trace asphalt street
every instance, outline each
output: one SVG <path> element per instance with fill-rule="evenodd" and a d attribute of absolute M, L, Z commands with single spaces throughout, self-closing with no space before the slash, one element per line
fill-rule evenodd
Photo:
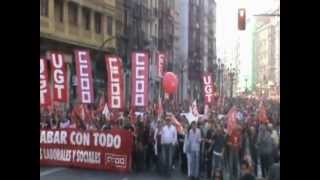
<path fill-rule="evenodd" d="M 179 170 L 173 170 L 171 177 L 162 176 L 154 172 L 132 173 L 125 174 L 123 173 L 117 173 L 101 171 L 93 170 L 82 169 L 72 168 L 48 166 L 41 166 L 40 169 L 40 180 L 188 180 L 187 176 L 183 175 Z M 224 172 L 224 179 L 231 180 L 227 172 Z M 201 178 L 201 180 L 205 180 L 205 178 Z M 256 180 L 264 180 L 259 178 Z"/>
<path fill-rule="evenodd" d="M 125 174 L 100 171 L 81 169 L 70 168 L 58 167 L 46 167 L 42 166 L 41 168 L 40 166 L 40 179 L 43 180 L 109 180 L 107 179 L 114 180 L 167 180 L 171 179 L 178 180 L 184 180 L 188 179 L 188 178 L 177 171 L 174 171 L 171 177 L 162 177 L 161 175 L 154 173 L 146 173 L 148 172 L 141 173 L 137 173 Z"/>

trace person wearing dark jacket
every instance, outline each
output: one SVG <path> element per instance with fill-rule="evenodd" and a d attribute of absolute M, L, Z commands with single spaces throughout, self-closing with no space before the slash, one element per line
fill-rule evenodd
<path fill-rule="evenodd" d="M 270 168 L 269 174 L 268 175 L 267 180 L 280 180 L 280 154 L 279 149 L 275 158 L 275 162 Z"/>
<path fill-rule="evenodd" d="M 265 178 L 267 175 L 269 171 L 269 169 L 273 161 L 272 159 L 273 147 L 273 141 L 271 137 L 271 133 L 267 130 L 265 125 L 262 125 L 260 130 L 259 133 L 257 143 L 258 151 L 260 156 L 262 173 L 263 178 Z"/>
<path fill-rule="evenodd" d="M 213 122 L 209 122 L 209 125 L 208 130 L 206 135 L 205 144 L 206 161 L 207 167 L 206 171 L 208 179 L 209 178 L 211 178 L 212 161 L 212 148 L 214 135 L 214 131 Z"/>
<path fill-rule="evenodd" d="M 223 155 L 226 141 L 224 136 L 222 128 L 218 125 L 217 128 L 216 133 L 213 138 L 212 155 L 212 175 L 215 176 L 216 176 L 217 172 L 222 170 L 223 169 L 223 165 L 222 163 L 223 159 Z"/>

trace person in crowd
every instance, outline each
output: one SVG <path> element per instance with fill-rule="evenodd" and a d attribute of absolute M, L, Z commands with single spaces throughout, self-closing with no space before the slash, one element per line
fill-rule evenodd
<path fill-rule="evenodd" d="M 144 130 L 143 123 L 140 121 L 138 121 L 136 127 L 136 139 L 135 143 L 136 145 L 136 156 L 135 154 L 136 160 L 135 158 L 136 166 L 136 172 L 142 172 L 144 169 L 145 162 L 144 155 Z"/>
<path fill-rule="evenodd" d="M 177 132 L 176 127 L 171 123 L 171 119 L 168 115 L 166 118 L 166 123 L 162 129 L 161 132 L 161 142 L 162 164 L 164 169 L 163 173 L 169 176 L 170 176 L 171 172 L 172 163 L 174 147 L 177 143 Z"/>
<path fill-rule="evenodd" d="M 218 124 L 216 131 L 216 132 L 213 137 L 212 154 L 212 176 L 214 176 L 220 171 L 223 169 L 223 163 L 222 165 L 224 149 L 226 144 L 226 140 L 224 135 L 223 134 L 223 130 L 221 126 L 219 125 Z"/>
<path fill-rule="evenodd" d="M 275 154 L 274 160 L 275 160 L 273 165 L 270 168 L 270 170 L 268 174 L 267 180 L 280 180 L 280 150 L 278 150 L 276 156 Z"/>
<path fill-rule="evenodd" d="M 230 164 L 229 162 L 230 168 L 230 173 L 232 177 L 237 179 L 239 176 L 239 159 L 241 144 L 241 128 L 238 124 L 237 126 L 231 133 L 228 142 L 230 152 Z"/>
<path fill-rule="evenodd" d="M 103 124 L 102 125 L 101 130 L 106 131 L 110 130 L 111 128 L 110 118 L 107 118 L 103 116 L 102 119 Z"/>
<path fill-rule="evenodd" d="M 214 130 L 214 126 L 213 124 L 214 122 L 212 118 L 209 119 L 211 119 L 208 123 L 208 128 L 205 140 L 205 149 L 206 157 L 205 161 L 206 165 L 206 176 L 207 178 L 211 178 L 212 160 L 212 149 L 214 137 L 215 132 Z"/>
<path fill-rule="evenodd" d="M 268 129 L 269 127 L 269 131 L 271 131 L 271 137 L 273 141 L 273 144 L 277 147 L 279 144 L 279 136 L 276 129 L 275 129 L 271 123 L 270 122 Z"/>
<path fill-rule="evenodd" d="M 198 129 L 196 123 L 194 120 L 191 124 L 191 128 L 189 132 L 189 136 L 188 141 L 191 160 L 190 167 L 190 173 L 191 179 L 196 180 L 194 179 L 199 179 L 199 171 L 200 165 L 199 167 L 200 159 L 200 150 L 201 136 L 201 132 L 199 128 Z"/>
<path fill-rule="evenodd" d="M 188 173 L 187 169 L 188 171 L 187 157 L 187 153 L 186 155 L 184 144 L 186 137 L 188 133 L 188 123 L 186 119 L 184 119 L 182 120 L 183 132 L 180 134 L 178 134 L 179 147 L 180 151 L 181 167 L 181 171 L 183 174 L 187 174 Z"/>
<path fill-rule="evenodd" d="M 205 164 L 206 166 L 205 161 L 205 154 L 206 156 L 205 151 L 205 143 L 204 138 L 200 143 L 200 160 L 199 171 L 200 177 L 204 177 L 205 171 L 205 167 L 206 169 Z M 206 137 L 206 134 L 205 121 L 203 117 L 200 122 L 199 120 L 198 123 L 198 128 L 200 129 L 201 137 Z"/>
<path fill-rule="evenodd" d="M 256 177 L 258 174 L 258 154 L 257 150 L 258 151 L 256 146 L 257 140 L 257 132 L 255 127 L 254 126 L 250 126 L 249 131 L 249 138 L 248 136 L 249 144 L 250 155 L 251 157 L 253 170 Z"/>
<path fill-rule="evenodd" d="M 154 145 L 153 136 L 153 131 L 151 127 L 150 121 L 150 117 L 149 114 L 146 118 L 144 125 L 144 147 L 146 154 L 145 152 L 146 166 L 146 170 L 150 170 L 153 169 L 153 163 L 152 163 L 154 159 L 153 152 L 153 143 Z"/>
<path fill-rule="evenodd" d="M 183 151 L 186 155 L 187 159 L 187 174 L 190 179 L 191 177 L 191 168 L 190 170 L 191 164 L 191 153 L 190 148 L 189 137 L 189 133 L 191 129 L 191 126 L 187 126 L 185 127 L 186 133 L 184 141 L 184 144 Z"/>
<path fill-rule="evenodd" d="M 252 170 L 249 162 L 245 160 L 243 160 L 241 164 L 241 168 L 242 174 L 240 180 L 254 180 L 256 179 L 252 172 Z"/>
<path fill-rule="evenodd" d="M 71 114 L 67 113 L 62 119 L 62 121 L 60 121 L 60 128 L 62 129 L 69 128 L 70 122 L 70 116 L 69 115 Z"/>
<path fill-rule="evenodd" d="M 262 124 L 259 131 L 257 142 L 258 151 L 260 156 L 262 173 L 263 178 L 265 178 L 269 171 L 269 169 L 272 163 L 273 141 L 272 143 L 271 133 L 268 130 L 265 124 Z"/>
<path fill-rule="evenodd" d="M 164 125 L 162 120 L 160 120 L 159 122 L 158 120 L 157 126 L 154 133 L 154 152 L 155 156 L 156 168 L 158 173 L 161 173 L 162 169 L 161 170 L 162 164 L 162 160 L 160 154 L 161 156 L 161 132 Z"/>
<path fill-rule="evenodd" d="M 50 114 L 48 110 L 49 109 L 44 109 L 41 115 L 41 117 L 40 128 L 44 128 L 48 129 L 52 128 L 50 126 Z"/>

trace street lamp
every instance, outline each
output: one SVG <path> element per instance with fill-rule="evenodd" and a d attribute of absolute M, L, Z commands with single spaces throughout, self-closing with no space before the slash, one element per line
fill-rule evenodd
<path fill-rule="evenodd" d="M 233 88 L 234 78 L 236 71 L 234 67 L 229 73 L 230 81 L 231 81 L 230 92 L 230 96 L 232 99 L 233 95 Z"/>
<path fill-rule="evenodd" d="M 245 92 L 248 93 L 248 89 L 247 84 L 248 78 L 245 78 Z"/>
<path fill-rule="evenodd" d="M 221 87 L 220 85 L 221 89 L 220 92 L 222 95 L 223 97 L 224 95 L 224 91 L 223 93 L 224 89 L 223 84 L 224 86 L 223 82 L 224 83 L 223 79 L 224 81 L 224 65 L 222 62 L 221 67 L 220 77 L 221 81 L 220 79 Z"/>

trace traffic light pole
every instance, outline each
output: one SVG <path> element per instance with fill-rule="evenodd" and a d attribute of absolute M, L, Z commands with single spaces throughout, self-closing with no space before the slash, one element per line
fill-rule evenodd
<path fill-rule="evenodd" d="M 276 16 L 280 17 L 280 14 L 259 14 L 255 15 L 252 16 Z"/>

